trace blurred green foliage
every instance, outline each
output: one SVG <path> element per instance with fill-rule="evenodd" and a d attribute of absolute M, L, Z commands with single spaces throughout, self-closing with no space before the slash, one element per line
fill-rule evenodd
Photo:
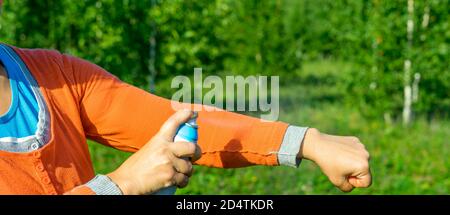
<path fill-rule="evenodd" d="M 343 135 L 358 135 L 372 153 L 372 168 L 374 175 L 374 186 L 353 193 L 388 194 L 448 194 L 450 186 L 449 163 L 450 125 L 448 121 L 450 110 L 450 31 L 449 20 L 450 2 L 446 0 L 415 0 L 413 18 L 414 28 L 411 47 L 407 44 L 407 0 L 390 1 L 386 0 L 247 0 L 243 1 L 231 0 L 80 0 L 9 0 L 4 2 L 3 12 L 0 18 L 0 41 L 23 48 L 46 48 L 55 49 L 92 61 L 118 76 L 125 81 L 148 90 L 155 89 L 156 94 L 169 97 L 173 91 L 170 87 L 171 78 L 181 74 L 192 75 L 194 67 L 202 67 L 205 75 L 279 75 L 281 83 L 280 98 L 280 120 L 294 124 L 315 127 L 327 132 Z M 190 185 L 178 193 L 207 194 L 252 193 L 259 194 L 318 194 L 339 193 L 310 162 L 304 162 L 298 172 L 286 167 L 274 168 L 259 167 L 230 170 L 199 168 Z M 419 98 L 413 105 L 416 120 L 408 128 L 399 125 L 394 121 L 400 117 L 403 103 L 403 82 L 404 60 L 411 59 L 412 73 L 420 73 Z M 106 173 L 116 168 L 128 155 L 94 144 L 89 144 L 96 172 Z"/>
<path fill-rule="evenodd" d="M 429 118 L 435 115 L 448 117 L 450 108 L 450 54 L 449 50 L 450 38 L 449 14 L 450 2 L 435 0 L 414 0 L 413 28 L 411 48 L 408 47 L 406 24 L 407 20 L 407 0 L 403 1 L 373 1 L 365 6 L 367 18 L 367 22 L 360 26 L 353 26 L 366 32 L 361 37 L 361 45 L 359 49 L 364 52 L 357 55 L 356 61 L 361 67 L 351 73 L 352 77 L 349 81 L 354 97 L 358 98 L 362 112 L 378 116 L 385 114 L 396 116 L 400 113 L 403 104 L 404 62 L 408 57 L 411 61 L 411 76 L 416 73 L 421 75 L 419 86 L 418 101 L 412 105 L 416 114 L 422 114 Z"/>
<path fill-rule="evenodd" d="M 437 115 L 448 117 L 450 104 L 450 51 L 449 0 L 416 0 L 414 4 L 414 26 L 412 48 L 408 50 L 406 29 L 407 15 L 407 0 L 392 1 L 372 0 L 368 1 L 346 0 L 341 1 L 327 0 L 249 0 L 245 1 L 223 0 L 182 1 L 178 0 L 86 0 L 82 1 L 60 0 L 10 0 L 5 2 L 1 21 L 0 38 L 3 42 L 22 47 L 52 48 L 90 60 L 130 83 L 148 89 L 148 84 L 165 80 L 179 74 L 192 74 L 194 67 L 202 67 L 205 74 L 241 74 L 279 75 L 282 82 L 298 79 L 295 74 L 304 60 L 335 59 L 353 62 L 355 66 L 353 70 L 341 74 L 348 93 L 343 97 L 348 103 L 357 104 L 363 114 L 380 118 L 385 114 L 398 118 L 403 104 L 403 65 L 406 58 L 410 58 L 412 63 L 412 74 L 420 72 L 419 99 L 413 106 L 414 113 L 430 117 Z M 160 95 L 169 96 L 165 89 L 155 89 Z"/>

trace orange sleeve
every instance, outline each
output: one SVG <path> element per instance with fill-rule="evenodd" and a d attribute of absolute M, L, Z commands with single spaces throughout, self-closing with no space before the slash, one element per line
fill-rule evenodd
<path fill-rule="evenodd" d="M 123 82 L 103 69 L 87 61 L 64 54 L 63 58 L 67 68 L 72 72 L 71 76 L 74 77 L 76 85 L 75 89 L 79 99 L 81 118 L 87 137 L 100 143 L 120 150 L 132 152 L 136 151 L 149 141 L 157 132 L 162 124 L 175 112 L 172 108 L 170 100 L 152 94 Z M 276 153 L 279 149 L 288 124 L 281 122 L 264 122 L 259 119 L 235 113 L 224 111 L 209 111 L 203 110 L 198 113 L 199 137 L 198 143 L 202 151 L 202 157 L 196 163 L 200 165 L 227 168 L 243 167 L 253 165 L 278 165 Z"/>
<path fill-rule="evenodd" d="M 63 194 L 66 195 L 96 195 L 96 193 L 90 189 L 90 188 L 85 185 L 80 185 L 65 193 Z"/>
<path fill-rule="evenodd" d="M 95 176 L 95 177 L 85 184 L 77 186 L 69 191 L 65 192 L 64 195 L 123 195 L 122 191 L 120 189 L 108 176 L 99 174 Z"/>

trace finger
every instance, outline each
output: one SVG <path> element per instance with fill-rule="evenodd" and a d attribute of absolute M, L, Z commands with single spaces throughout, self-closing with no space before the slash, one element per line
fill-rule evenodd
<path fill-rule="evenodd" d="M 169 118 L 162 126 L 158 133 L 158 134 L 168 141 L 173 141 L 173 139 L 176 133 L 179 126 L 183 123 L 187 121 L 192 115 L 192 111 L 185 109 L 186 110 L 182 110 L 178 111 Z"/>
<path fill-rule="evenodd" d="M 360 188 L 365 188 L 370 186 L 372 182 L 372 180 L 370 172 L 368 173 L 363 175 L 357 176 L 350 176 L 348 179 L 349 182 L 352 186 Z"/>
<path fill-rule="evenodd" d="M 348 182 L 347 177 L 340 177 L 336 179 L 338 180 L 331 180 L 341 191 L 345 192 L 349 192 L 353 190 L 353 185 Z"/>
<path fill-rule="evenodd" d="M 196 144 L 195 152 L 193 157 L 191 157 L 191 161 L 194 162 L 200 159 L 200 158 L 202 154 L 200 146 Z"/>
<path fill-rule="evenodd" d="M 176 157 L 183 158 L 191 158 L 195 157 L 199 150 L 200 150 L 198 145 L 194 143 L 189 142 L 185 142 L 179 141 L 180 142 L 176 142 L 169 144 L 169 148 Z"/>
<path fill-rule="evenodd" d="M 190 178 L 189 177 L 185 177 L 183 182 L 176 186 L 179 188 L 183 188 L 187 186 L 189 182 Z"/>
<path fill-rule="evenodd" d="M 354 188 L 355 187 L 346 180 L 345 180 L 337 187 L 344 192 L 349 192 L 353 190 Z"/>
<path fill-rule="evenodd" d="M 174 179 L 173 184 L 176 186 L 181 188 L 187 186 L 187 185 L 189 181 L 189 177 L 181 173 L 176 173 L 173 179 L 173 181 Z"/>
<path fill-rule="evenodd" d="M 188 176 L 191 176 L 193 167 L 192 168 L 192 163 L 189 161 L 184 159 L 174 158 L 173 161 L 174 166 L 177 172 L 181 173 Z"/>

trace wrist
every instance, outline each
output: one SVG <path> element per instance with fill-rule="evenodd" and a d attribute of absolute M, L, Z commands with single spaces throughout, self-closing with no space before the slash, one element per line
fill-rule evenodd
<path fill-rule="evenodd" d="M 315 146 L 317 143 L 320 136 L 320 132 L 318 129 L 314 128 L 309 128 L 306 132 L 299 152 L 298 157 L 302 159 L 307 159 L 313 161 L 315 160 Z"/>
<path fill-rule="evenodd" d="M 134 194 L 132 190 L 132 187 L 130 182 L 125 178 L 116 172 L 112 172 L 106 175 L 111 179 L 112 183 L 113 182 L 118 186 L 124 195 L 130 195 Z"/>

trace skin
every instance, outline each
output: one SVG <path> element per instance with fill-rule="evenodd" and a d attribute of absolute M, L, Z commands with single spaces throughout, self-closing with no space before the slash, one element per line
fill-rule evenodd
<path fill-rule="evenodd" d="M 8 111 L 11 101 L 11 93 L 10 86 L 6 71 L 5 71 L 4 67 L 0 64 L 0 115 L 2 115 Z"/>
<path fill-rule="evenodd" d="M 179 126 L 190 118 L 193 112 L 186 110 L 182 110 L 177 112 L 168 119 L 157 134 L 145 145 L 138 151 L 131 156 L 117 169 L 107 175 L 120 187 L 124 194 L 132 194 L 136 195 L 152 193 L 163 188 L 175 185 L 181 188 L 187 186 L 189 179 L 193 172 L 192 162 L 181 158 L 190 158 L 194 161 L 200 157 L 200 150 L 196 144 L 185 142 L 172 142 L 173 139 Z M 315 162 L 334 185 L 344 192 L 348 192 L 355 188 L 361 188 L 371 186 L 371 175 L 369 165 L 369 153 L 357 137 L 343 136 L 337 136 L 325 134 L 314 128 L 310 128 L 306 133 L 302 146 L 298 154 L 299 158 L 307 159 Z M 6 112 L 10 106 L 11 98 L 11 94 L 8 77 L 3 67 L 0 65 L 0 115 Z"/>
<path fill-rule="evenodd" d="M 310 160 L 314 162 L 320 167 L 322 171 L 336 187 L 345 192 L 349 192 L 355 188 L 365 188 L 371 186 L 371 175 L 369 165 L 370 156 L 365 147 L 357 137 L 351 136 L 338 136 L 325 134 L 314 128 L 310 128 L 306 133 L 303 144 L 298 156 L 302 158 Z"/>

